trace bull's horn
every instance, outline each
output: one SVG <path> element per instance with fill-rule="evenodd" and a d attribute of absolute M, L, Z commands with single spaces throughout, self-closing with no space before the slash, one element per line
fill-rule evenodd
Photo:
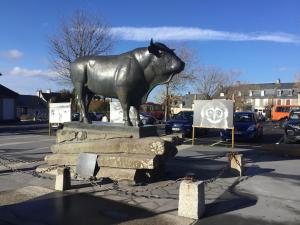
<path fill-rule="evenodd" d="M 150 43 L 150 45 L 153 45 L 153 38 L 151 38 Z"/>

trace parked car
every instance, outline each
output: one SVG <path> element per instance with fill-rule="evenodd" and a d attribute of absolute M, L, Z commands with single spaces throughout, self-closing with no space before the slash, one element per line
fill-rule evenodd
<path fill-rule="evenodd" d="M 88 115 L 92 122 L 93 121 L 101 121 L 102 117 L 103 115 L 101 113 L 97 113 L 89 112 Z M 73 113 L 71 119 L 73 121 L 79 121 L 80 119 L 80 113 L 76 112 L 77 113 Z M 100 117 L 101 119 L 99 119 Z"/>
<path fill-rule="evenodd" d="M 233 117 L 234 131 L 234 135 L 235 139 L 242 140 L 249 140 L 253 139 L 262 138 L 263 134 L 263 127 L 262 125 L 258 120 L 255 112 L 235 112 Z M 231 140 L 232 138 L 232 130 L 230 129 L 225 129 L 220 131 L 220 135 L 223 141 L 224 140 Z"/>
<path fill-rule="evenodd" d="M 290 113 L 286 122 L 283 126 L 284 126 L 284 142 L 286 143 L 290 143 L 300 141 L 300 110 L 292 110 Z"/>
<path fill-rule="evenodd" d="M 157 124 L 158 122 L 158 121 L 155 117 L 150 114 L 143 112 L 140 113 L 140 118 L 143 124 L 146 125 L 150 125 Z"/>
<path fill-rule="evenodd" d="M 174 115 L 171 119 L 166 122 L 165 128 L 165 132 L 166 134 L 177 133 L 182 133 L 187 137 L 191 137 L 192 135 L 193 115 L 193 111 L 182 111 L 177 114 Z M 195 135 L 197 136 L 201 134 L 207 134 L 208 130 L 207 128 L 201 128 L 199 129 L 195 129 L 196 133 Z"/>

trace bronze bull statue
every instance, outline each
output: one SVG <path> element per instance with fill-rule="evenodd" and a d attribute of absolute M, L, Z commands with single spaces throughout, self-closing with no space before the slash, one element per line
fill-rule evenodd
<path fill-rule="evenodd" d="M 132 105 L 136 111 L 138 125 L 141 125 L 139 110 L 141 104 L 145 102 L 151 90 L 158 85 L 168 82 L 172 79 L 173 75 L 181 72 L 184 68 L 185 64 L 174 52 L 174 50 L 170 49 L 165 45 L 157 42 L 155 43 L 151 40 L 149 47 L 138 48 L 128 52 L 119 55 L 105 56 L 87 56 L 76 59 L 71 65 L 71 77 L 76 93 L 81 116 L 80 122 L 90 123 L 87 112 L 91 99 L 95 94 L 111 98 L 118 98 L 123 110 L 123 119 L 128 126 L 133 126 L 129 116 L 129 110 Z"/>

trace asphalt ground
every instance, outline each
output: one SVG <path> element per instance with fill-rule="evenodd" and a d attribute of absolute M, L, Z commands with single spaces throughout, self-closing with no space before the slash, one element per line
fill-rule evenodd
<path fill-rule="evenodd" d="M 163 186 L 187 174 L 194 174 L 197 179 L 203 180 L 216 177 L 227 163 L 226 154 L 232 150 L 229 143 L 218 143 L 220 139 L 217 133 L 210 132 L 207 136 L 197 138 L 197 145 L 192 146 L 189 139 L 183 145 L 178 146 L 179 152 L 176 157 L 168 162 L 166 170 L 166 176 L 163 181 L 135 188 L 155 188 L 149 193 L 141 191 L 140 196 L 128 195 L 113 190 L 110 182 L 101 185 L 106 191 L 101 191 L 81 181 L 72 181 L 74 189 L 63 193 L 53 192 L 54 181 L 49 179 L 40 179 L 25 173 L 15 173 L 4 167 L 0 166 L 0 224 L 141 224 L 189 224 L 193 221 L 177 217 L 178 191 L 179 183 L 155 190 L 156 186 Z M 203 218 L 196 223 L 202 224 L 300 224 L 299 217 L 299 180 L 300 164 L 298 158 L 276 156 L 270 155 L 263 150 L 268 146 L 278 146 L 282 149 L 296 149 L 299 144 L 292 145 L 276 144 L 282 135 L 282 130 L 275 124 L 266 124 L 264 130 L 264 138 L 258 142 L 237 142 L 234 150 L 243 153 L 246 163 L 244 176 L 240 178 L 232 171 L 227 171 L 212 183 L 207 185 L 205 189 L 206 199 L 206 212 Z M 48 129 L 47 124 L 28 125 L 0 129 L 0 155 L 21 161 L 12 164 L 22 172 L 28 172 L 34 170 L 35 166 L 43 164 L 42 160 L 46 154 L 50 153 L 49 147 L 55 142 L 55 136 L 48 136 Z M 150 198 L 143 196 L 145 195 L 162 196 L 159 198 Z M 126 184 L 120 184 L 121 188 L 132 189 Z M 22 160 L 29 162 L 36 162 L 36 164 L 22 162 Z"/>

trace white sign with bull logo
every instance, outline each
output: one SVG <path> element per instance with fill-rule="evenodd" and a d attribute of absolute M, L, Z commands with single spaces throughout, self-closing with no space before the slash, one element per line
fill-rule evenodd
<path fill-rule="evenodd" d="M 195 100 L 194 103 L 194 113 L 193 126 L 198 127 L 213 128 L 228 129 L 232 129 L 233 127 L 233 101 L 231 100 L 221 100 L 217 99 L 215 100 Z"/>

